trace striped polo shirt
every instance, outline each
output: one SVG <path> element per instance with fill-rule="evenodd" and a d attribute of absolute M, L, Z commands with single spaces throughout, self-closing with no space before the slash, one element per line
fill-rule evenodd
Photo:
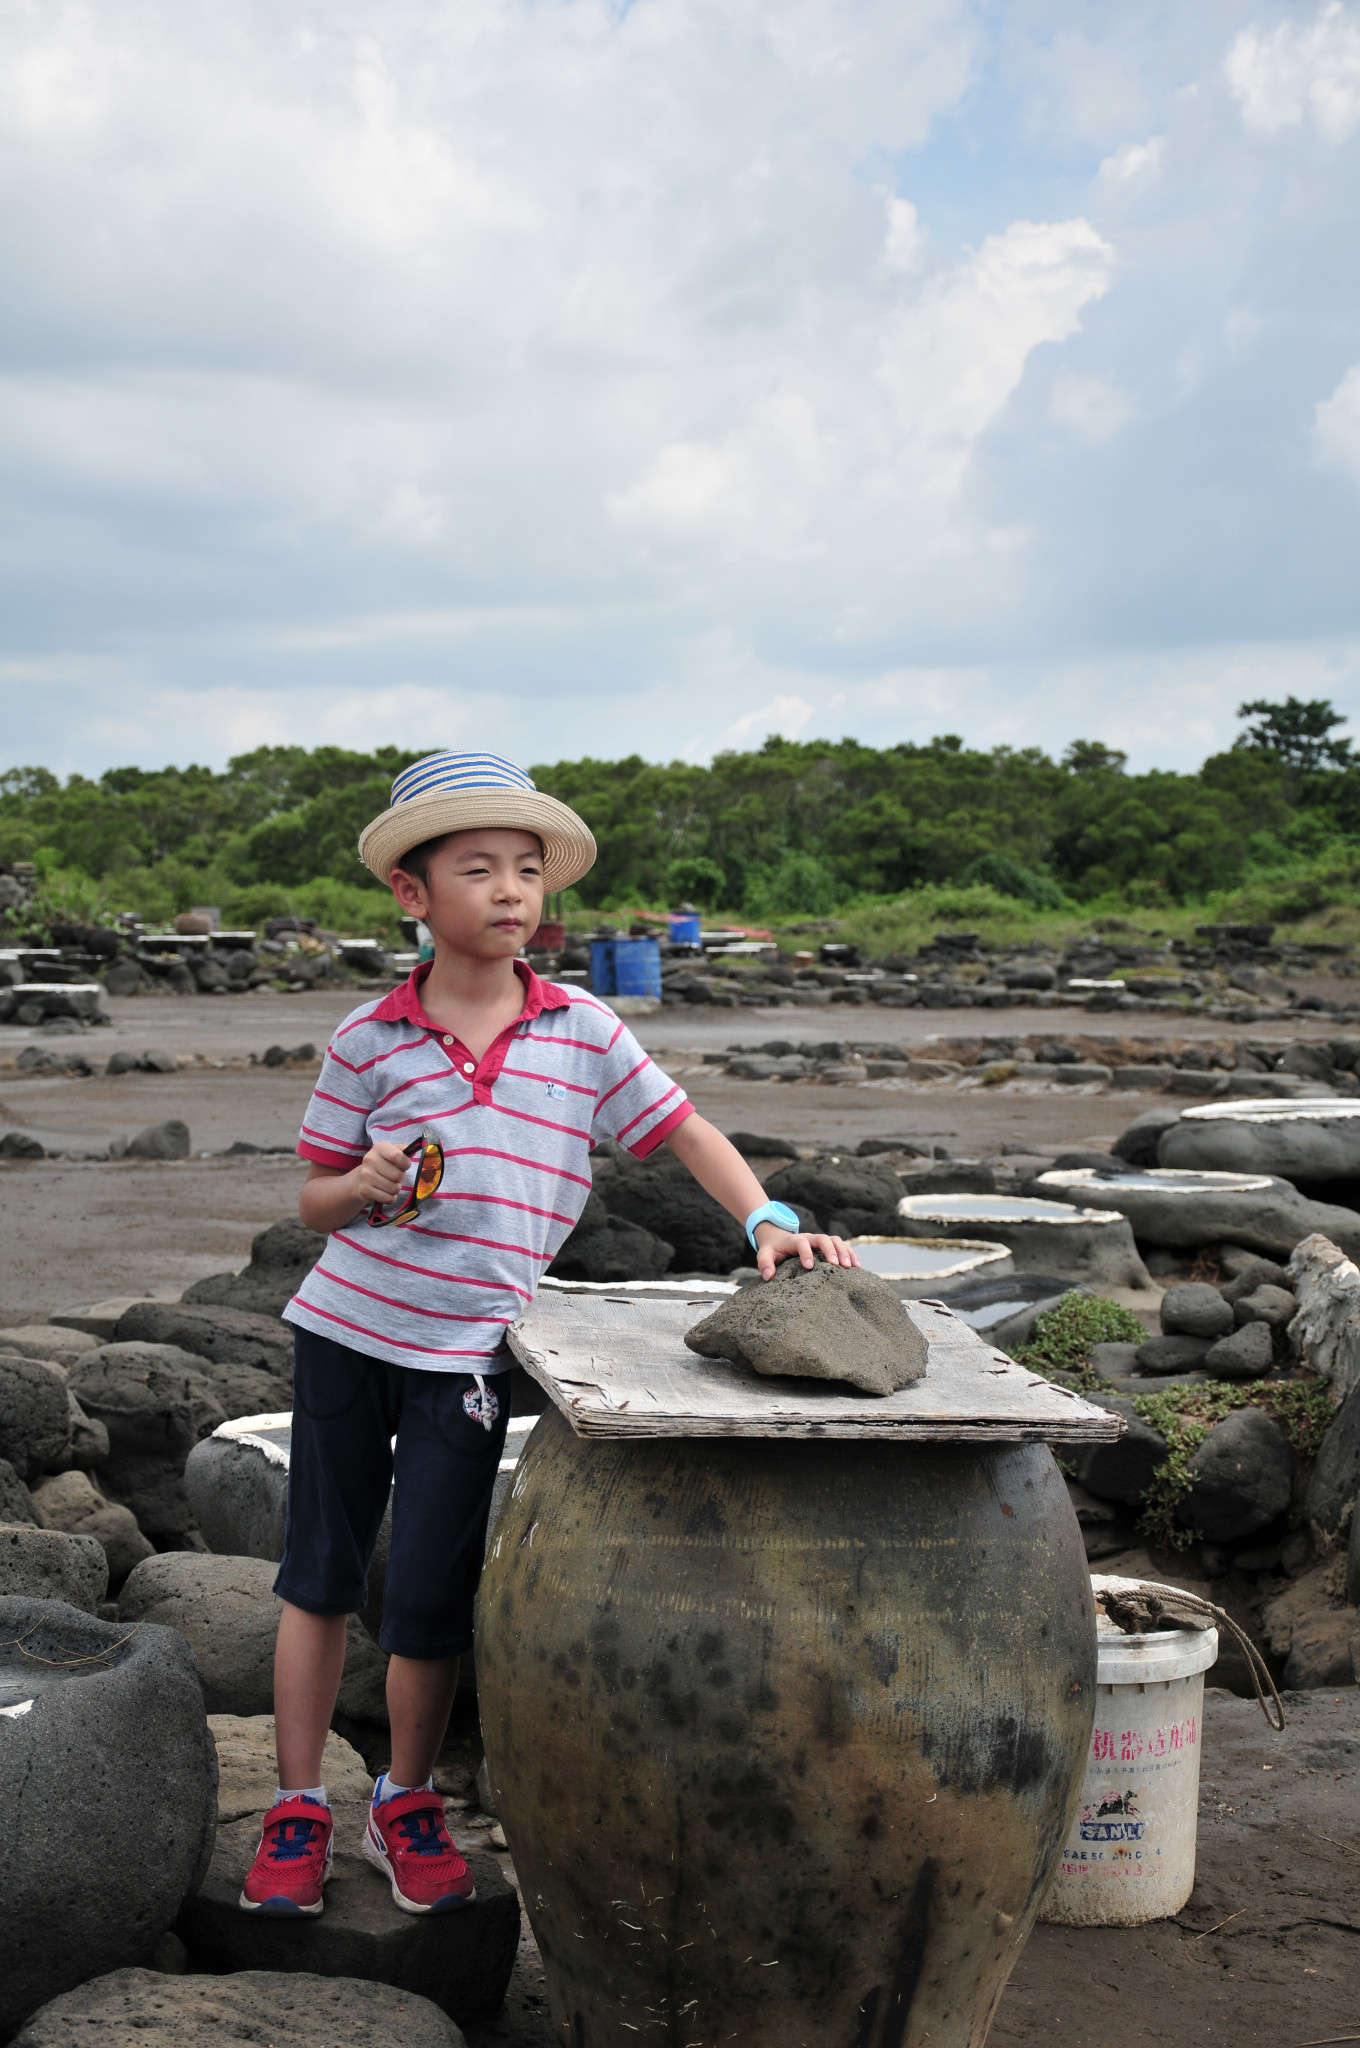
<path fill-rule="evenodd" d="M 296 1149 L 303 1159 L 347 1171 L 380 1139 L 405 1146 L 426 1131 L 443 1146 L 445 1165 L 441 1186 L 409 1223 L 375 1230 L 366 1215 L 330 1233 L 324 1253 L 284 1311 L 285 1319 L 372 1356 L 419 1369 L 461 1372 L 507 1369 L 509 1357 L 491 1360 L 508 1327 L 532 1301 L 540 1278 L 581 1214 L 591 1187 L 590 1146 L 609 1137 L 643 1159 L 693 1111 L 681 1088 L 657 1068 L 613 1011 L 580 989 L 546 982 L 517 960 L 526 995 L 522 1013 L 477 1061 L 459 1040 L 429 1021 L 419 997 L 428 962 L 390 995 L 356 1009 L 334 1032 Z"/>

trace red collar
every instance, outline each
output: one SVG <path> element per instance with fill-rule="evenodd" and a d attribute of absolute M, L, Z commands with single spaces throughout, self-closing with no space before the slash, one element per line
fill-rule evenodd
<path fill-rule="evenodd" d="M 383 999 L 369 1015 L 374 1021 L 394 1022 L 409 1021 L 425 1031 L 440 1033 L 442 1028 L 432 1022 L 424 1011 L 420 996 L 421 986 L 430 973 L 433 962 L 428 960 L 418 965 L 407 980 Z M 525 989 L 524 1006 L 516 1023 L 534 1019 L 543 1011 L 569 1007 L 570 997 L 565 990 L 542 979 L 524 961 L 514 960 L 513 966 Z"/>

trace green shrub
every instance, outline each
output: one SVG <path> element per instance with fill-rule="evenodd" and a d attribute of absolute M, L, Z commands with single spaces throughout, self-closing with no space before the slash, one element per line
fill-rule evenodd
<path fill-rule="evenodd" d="M 812 854 L 791 851 L 784 854 L 773 870 L 755 869 L 747 878 L 743 901 L 745 914 L 757 918 L 784 916 L 824 916 L 835 910 L 843 898 L 843 893 L 830 869 Z"/>
<path fill-rule="evenodd" d="M 1141 1499 L 1137 1535 L 1154 1549 L 1185 1550 L 1199 1540 L 1201 1533 L 1178 1522 L 1177 1511 L 1193 1485 L 1191 1460 L 1215 1424 L 1237 1408 L 1256 1405 L 1280 1427 L 1296 1456 L 1305 1461 L 1314 1458 L 1336 1412 L 1327 1383 L 1310 1375 L 1249 1384 L 1209 1381 L 1194 1385 L 1167 1386 L 1131 1396 L 1136 1413 L 1165 1439 L 1169 1451 Z M 1143 1342 L 1147 1332 L 1132 1313 L 1105 1298 L 1070 1293 L 1036 1321 L 1032 1341 L 1014 1354 L 1018 1363 L 1045 1376 L 1060 1372 L 1076 1378 L 1086 1392 L 1111 1391 L 1090 1366 L 1090 1350 L 1100 1342 Z"/>
<path fill-rule="evenodd" d="M 1016 1351 L 1017 1362 L 1044 1375 L 1059 1371 L 1075 1375 L 1088 1390 L 1096 1390 L 1104 1384 L 1091 1366 L 1090 1355 L 1095 1345 L 1108 1342 L 1144 1342 L 1148 1335 L 1143 1325 L 1131 1312 L 1110 1299 L 1070 1292 L 1036 1320 L 1030 1342 Z"/>
<path fill-rule="evenodd" d="M 1132 1397 L 1137 1414 L 1165 1437 L 1169 1451 L 1140 1502 L 1139 1536 L 1155 1547 L 1182 1551 L 1200 1539 L 1200 1532 L 1179 1523 L 1176 1511 L 1194 1485 L 1190 1462 L 1214 1425 L 1229 1413 L 1248 1405 L 1258 1406 L 1279 1425 L 1298 1458 L 1306 1460 L 1315 1457 L 1335 1413 L 1327 1383 L 1311 1376 L 1279 1382 L 1240 1383 L 1212 1382 L 1188 1386 L 1170 1386 Z"/>
<path fill-rule="evenodd" d="M 375 886 L 366 886 L 322 877 L 287 888 L 276 885 L 259 884 L 227 891 L 222 905 L 227 922 L 258 926 L 271 916 L 292 915 L 313 919 L 323 928 L 354 936 L 397 936 L 400 912 L 391 892 Z"/>
<path fill-rule="evenodd" d="M 1050 878 L 1039 874 L 1004 854 L 990 853 L 972 862 L 958 878 L 963 885 L 979 884 L 993 889 L 1004 896 L 1024 901 L 1039 909 L 1062 909 L 1065 901 L 1062 891 Z"/>
<path fill-rule="evenodd" d="M 706 909 L 711 908 L 721 897 L 726 887 L 726 877 L 722 868 L 714 861 L 703 855 L 688 855 L 672 861 L 666 869 L 665 882 L 672 902 L 690 901 Z M 629 901 L 629 894 L 627 889 L 619 900 L 622 907 Z"/>

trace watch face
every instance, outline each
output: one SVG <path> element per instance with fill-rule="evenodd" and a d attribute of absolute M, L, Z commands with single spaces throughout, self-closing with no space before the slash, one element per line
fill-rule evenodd
<path fill-rule="evenodd" d="M 761 1222 L 768 1221 L 783 1229 L 796 1233 L 799 1228 L 797 1213 L 788 1205 L 778 1201 L 771 1201 L 764 1205 L 762 1209 L 755 1212 L 747 1227 L 750 1234 Z"/>

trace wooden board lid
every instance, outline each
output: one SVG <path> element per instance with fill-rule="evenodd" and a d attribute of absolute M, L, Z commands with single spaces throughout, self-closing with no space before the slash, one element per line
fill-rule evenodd
<path fill-rule="evenodd" d="M 658 1298 L 608 1294 L 542 1293 L 508 1333 L 511 1350 L 582 1437 L 742 1436 L 974 1442 L 1111 1440 L 1123 1433 L 1123 1419 L 1024 1369 L 985 1341 L 942 1303 L 913 1299 L 902 1306 L 928 1339 L 928 1364 L 923 1379 L 887 1397 L 866 1396 L 846 1386 L 814 1380 L 762 1377 L 746 1366 L 698 1356 L 684 1346 L 684 1331 L 714 1309 L 713 1296 Z"/>

